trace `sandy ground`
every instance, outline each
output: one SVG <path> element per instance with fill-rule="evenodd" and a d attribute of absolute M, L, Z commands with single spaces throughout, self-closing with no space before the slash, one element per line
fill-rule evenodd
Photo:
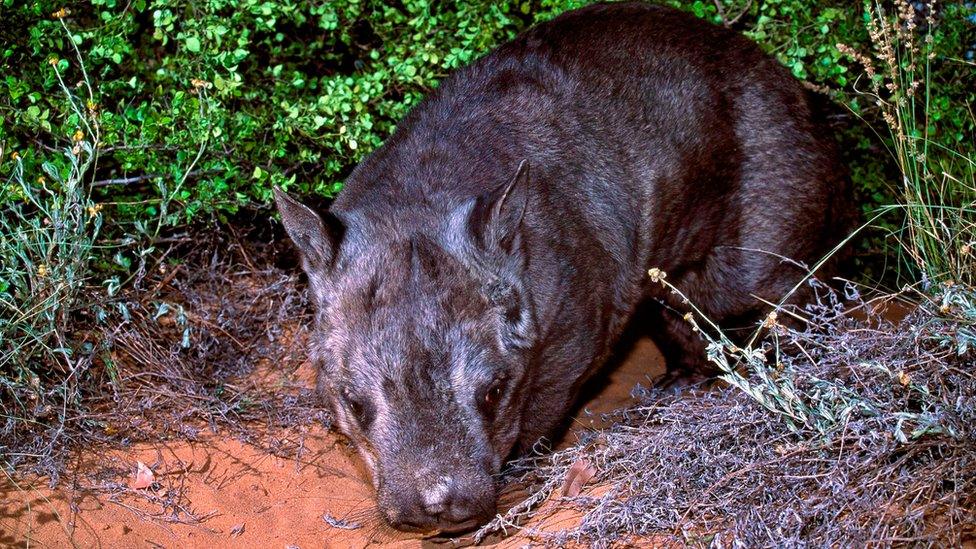
<path fill-rule="evenodd" d="M 291 458 L 278 457 L 225 436 L 194 442 L 161 442 L 117 450 L 95 449 L 80 452 L 79 466 L 52 491 L 44 479 L 0 479 L 0 546 L 37 547 L 220 547 L 356 547 L 377 546 L 416 547 L 446 545 L 436 540 L 421 540 L 390 530 L 375 515 L 372 490 L 358 457 L 343 438 L 315 425 L 298 434 L 301 451 Z M 663 373 L 663 360 L 649 339 L 639 339 L 619 367 L 601 380 L 600 386 L 591 388 L 589 400 L 582 406 L 562 444 L 573 441 L 580 431 L 601 426 L 600 414 L 631 404 L 631 390 L 637 382 L 649 385 L 652 378 Z M 537 517 L 535 527 L 559 529 L 570 526 L 576 518 L 573 513 L 549 512 Z M 151 469 L 155 483 L 147 489 L 133 489 L 138 461 Z M 530 541 L 518 536 L 486 542 L 497 547 L 522 547 Z M 331 525 L 323 517 L 334 519 Z"/>

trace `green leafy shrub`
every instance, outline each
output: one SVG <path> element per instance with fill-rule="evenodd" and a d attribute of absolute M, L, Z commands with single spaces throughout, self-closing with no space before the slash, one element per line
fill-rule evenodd
<path fill-rule="evenodd" d="M 88 356 L 79 356 L 69 327 L 90 274 L 103 218 L 100 207 L 91 200 L 89 178 L 97 162 L 100 130 L 92 101 L 92 90 L 85 74 L 78 95 L 63 81 L 59 61 L 50 63 L 61 95 L 69 109 L 63 115 L 66 121 L 76 127 L 72 135 L 39 161 L 33 151 L 10 153 L 11 169 L 0 188 L 0 292 L 0 416 L 4 424 L 0 433 L 6 434 L 33 427 L 40 419 L 53 413 L 48 400 L 57 400 L 62 406 L 58 415 L 62 422 L 68 402 L 75 404 L 79 386 L 90 361 Z M 40 162 L 40 175 L 28 176 L 24 166 Z M 0 144 L 0 156 L 4 155 L 4 147 Z"/>
<path fill-rule="evenodd" d="M 96 187 L 99 199 L 110 205 L 114 223 L 148 222 L 160 216 L 160 201 L 173 199 L 164 221 L 171 226 L 235 212 L 240 206 L 268 204 L 272 183 L 331 197 L 341 186 L 341 177 L 389 134 L 395 123 L 447 72 L 465 64 L 523 26 L 529 19 L 511 3 L 477 2 L 434 7 L 425 2 L 407 2 L 395 7 L 379 2 L 338 1 L 315 5 L 297 1 L 219 0 L 209 1 L 173 0 L 124 4 L 109 0 L 96 0 L 66 8 L 74 42 L 87 52 L 105 133 Z M 60 23 L 57 2 L 39 2 L 15 10 L 30 31 L 26 36 L 13 36 L 2 56 L 15 69 L 0 86 L 0 101 L 13 116 L 0 135 L 12 151 L 37 147 L 37 139 L 73 132 L 73 128 L 50 115 L 60 108 L 47 60 L 63 56 L 69 39 L 55 33 Z M 71 77 L 77 76 L 77 67 L 62 59 L 58 64 Z M 205 149 L 198 162 L 189 168 L 195 150 Z"/>
<path fill-rule="evenodd" d="M 63 4 L 45 0 L 21 3 L 5 0 L 8 26 L 0 56 L 10 69 L 0 81 L 0 106 L 6 114 L 0 137 L 9 151 L 21 151 L 27 172 L 36 171 L 53 140 L 73 133 L 72 122 L 53 113 L 65 112 L 49 62 L 53 58 L 71 83 L 81 78 L 69 46 L 73 41 L 86 55 L 104 132 L 95 190 L 113 226 L 124 225 L 128 233 L 155 232 L 146 228 L 161 216 L 161 202 L 171 201 L 161 222 L 169 226 L 226 217 L 242 208 L 268 205 L 272 183 L 298 191 L 332 197 L 351 168 L 390 133 L 396 122 L 451 70 L 462 66 L 530 24 L 587 3 L 578 0 L 445 2 L 412 1 L 395 3 L 341 0 L 318 5 L 294 0 L 138 0 L 126 3 L 108 0 Z M 731 21 L 787 65 L 796 76 L 821 87 L 842 90 L 838 98 L 860 116 L 877 117 L 877 108 L 853 92 L 855 82 L 836 44 L 868 45 L 861 14 L 847 2 L 811 2 L 794 0 L 695 2 L 668 2 L 717 23 Z M 932 72 L 939 94 L 932 104 L 932 136 L 945 146 L 972 145 L 973 123 L 964 106 L 975 97 L 964 66 L 952 60 L 964 57 L 972 27 L 961 3 L 945 7 L 936 34 L 939 55 Z M 879 147 L 876 138 L 857 126 L 847 138 L 862 157 L 854 159 L 854 173 L 870 207 L 891 196 L 877 176 L 883 173 L 870 149 Z M 62 17 L 72 30 L 70 37 L 59 31 Z M 191 161 L 200 148 L 205 151 L 190 170 Z M 0 172 L 9 175 L 11 164 L 3 163 Z"/>

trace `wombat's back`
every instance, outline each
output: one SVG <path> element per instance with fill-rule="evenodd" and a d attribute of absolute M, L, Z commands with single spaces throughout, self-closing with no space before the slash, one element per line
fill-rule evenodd
<path fill-rule="evenodd" d="M 547 321 L 573 323 L 580 333 L 580 345 L 613 341 L 639 301 L 657 290 L 646 278 L 647 268 L 659 267 L 715 321 L 750 322 L 762 307 L 756 296 L 776 303 L 800 278 L 802 271 L 782 261 L 784 257 L 811 264 L 835 244 L 846 224 L 846 181 L 832 145 L 813 120 L 805 90 L 782 66 L 741 35 L 669 8 L 637 3 L 592 5 L 533 28 L 450 77 L 402 121 L 396 133 L 351 175 L 333 210 L 353 213 L 371 241 L 408 238 L 417 232 L 440 237 L 446 217 L 460 205 L 508 180 L 522 159 L 531 164 L 530 206 L 525 215 L 531 262 L 529 283 L 541 297 L 571 290 L 585 296 L 582 303 L 563 308 Z M 661 345 L 678 340 L 671 361 L 698 354 L 687 350 L 698 340 L 683 327 L 670 325 Z M 554 264 L 573 264 L 569 287 L 553 288 Z"/>

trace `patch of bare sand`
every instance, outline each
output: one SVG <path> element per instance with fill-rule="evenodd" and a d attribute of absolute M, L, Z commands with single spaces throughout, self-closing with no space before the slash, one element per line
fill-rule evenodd
<path fill-rule="evenodd" d="M 213 547 L 364 547 L 373 545 L 415 547 L 432 544 L 386 528 L 375 512 L 372 488 L 356 454 L 342 438 L 316 425 L 294 435 L 300 451 L 289 457 L 279 457 L 229 438 L 216 437 L 196 442 L 161 442 L 117 450 L 94 449 L 80 452 L 75 470 L 52 491 L 42 479 L 0 481 L 0 545 L 42 547 Z M 609 374 L 576 415 L 560 446 L 573 442 L 579 432 L 604 426 L 602 414 L 634 403 L 630 392 L 636 383 L 648 384 L 663 372 L 663 359 L 648 339 L 639 339 L 621 365 Z M 579 520 L 579 515 L 549 501 L 530 526 L 542 530 L 566 529 Z M 130 488 L 139 461 L 151 467 L 157 481 L 151 488 L 138 490 Z M 499 547 L 520 547 L 531 541 L 516 534 L 511 538 L 487 540 Z M 268 369 L 258 368 L 254 376 L 269 376 Z M 600 486 L 588 486 L 583 491 L 600 490 Z"/>

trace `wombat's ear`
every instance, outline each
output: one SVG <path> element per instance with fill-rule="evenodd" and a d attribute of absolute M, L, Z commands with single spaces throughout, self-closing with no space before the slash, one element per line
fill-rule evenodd
<path fill-rule="evenodd" d="M 306 271 L 330 268 L 338 252 L 339 245 L 345 229 L 338 218 L 328 213 L 321 216 L 304 204 L 296 200 L 275 185 L 273 191 L 277 207 L 281 215 L 283 224 L 289 236 L 299 250 L 303 258 Z"/>
<path fill-rule="evenodd" d="M 497 246 L 506 252 L 511 252 L 523 220 L 528 200 L 528 187 L 529 165 L 527 160 L 523 160 L 519 165 L 514 177 L 504 185 L 482 195 L 476 200 L 468 221 L 469 228 L 475 238 L 487 247 Z"/>

